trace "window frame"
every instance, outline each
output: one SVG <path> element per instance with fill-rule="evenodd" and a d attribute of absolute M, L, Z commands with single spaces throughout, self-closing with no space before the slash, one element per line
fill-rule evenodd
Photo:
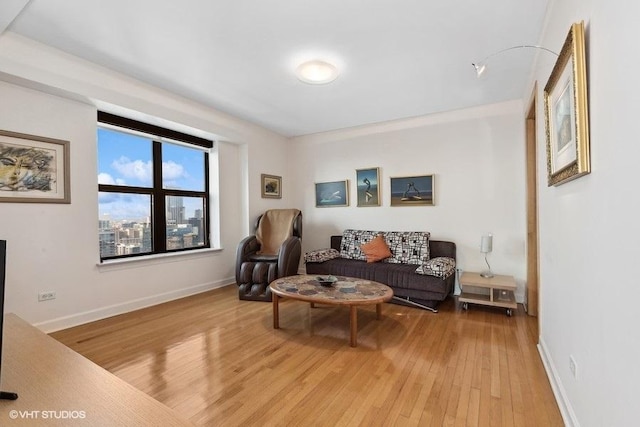
<path fill-rule="evenodd" d="M 132 134 L 142 134 L 152 142 L 152 153 L 153 175 L 151 187 L 145 187 L 125 185 L 98 184 L 98 192 L 150 195 L 150 210 L 152 233 L 152 250 L 148 252 L 132 254 L 116 255 L 103 257 L 100 252 L 100 262 L 125 258 L 140 257 L 211 248 L 211 220 L 210 215 L 211 209 L 209 172 L 210 152 L 214 145 L 214 141 L 177 131 L 104 112 L 98 110 L 98 127 L 122 132 L 133 131 Z M 166 199 L 169 196 L 203 198 L 204 244 L 200 246 L 172 249 L 167 249 L 167 222 Z M 162 159 L 162 145 L 167 143 L 178 143 L 183 146 L 202 149 L 204 157 L 204 191 L 191 190 L 167 189 L 163 188 Z"/>

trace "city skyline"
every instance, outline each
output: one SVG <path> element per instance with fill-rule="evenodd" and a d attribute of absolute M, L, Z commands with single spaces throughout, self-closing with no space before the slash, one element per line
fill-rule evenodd
<path fill-rule="evenodd" d="M 115 220 L 101 215 L 98 220 L 98 227 L 100 254 L 101 258 L 153 252 L 152 225 L 149 218 L 122 220 Z M 181 204 L 181 197 L 172 197 L 172 206 L 168 206 L 170 210 L 173 209 L 178 218 L 169 220 L 166 225 L 166 249 L 171 250 L 201 246 L 205 245 L 205 222 L 202 210 L 197 209 L 192 217 L 185 217 Z M 168 216 L 173 215 L 168 212 Z"/>

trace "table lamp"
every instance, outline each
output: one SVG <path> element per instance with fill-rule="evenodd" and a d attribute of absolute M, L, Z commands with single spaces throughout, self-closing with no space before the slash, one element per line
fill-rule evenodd
<path fill-rule="evenodd" d="M 485 262 L 488 266 L 488 270 L 482 272 L 480 275 L 485 278 L 490 278 L 495 277 L 491 270 L 490 264 L 488 262 L 487 258 L 487 254 L 492 251 L 492 243 L 493 237 L 491 233 L 481 236 L 480 252 L 484 254 Z"/>

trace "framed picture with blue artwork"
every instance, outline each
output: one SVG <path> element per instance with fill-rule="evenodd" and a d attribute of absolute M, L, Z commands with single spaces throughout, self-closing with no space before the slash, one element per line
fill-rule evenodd
<path fill-rule="evenodd" d="M 316 207 L 341 207 L 349 205 L 349 197 L 348 180 L 341 181 L 317 183 L 315 185 L 315 191 Z"/>
<path fill-rule="evenodd" d="M 380 206 L 379 174 L 379 168 L 360 169 L 356 170 L 356 180 L 357 202 L 358 207 Z"/>
<path fill-rule="evenodd" d="M 423 175 L 419 176 L 397 177 L 391 177 L 391 206 L 432 206 L 435 204 L 434 195 L 434 175 Z"/>

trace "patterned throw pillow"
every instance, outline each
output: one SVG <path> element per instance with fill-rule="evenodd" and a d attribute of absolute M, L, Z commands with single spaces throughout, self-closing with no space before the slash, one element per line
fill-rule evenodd
<path fill-rule="evenodd" d="M 382 235 L 378 235 L 373 239 L 369 242 L 361 245 L 361 250 L 365 253 L 366 257 L 367 263 L 372 263 L 377 262 L 390 257 L 392 254 Z"/>
<path fill-rule="evenodd" d="M 330 248 L 325 249 L 321 249 L 306 253 L 305 252 L 304 259 L 304 263 L 311 262 L 320 263 L 336 258 L 340 256 L 339 252 L 337 250 Z"/>
<path fill-rule="evenodd" d="M 430 232 L 385 232 L 384 237 L 393 255 L 385 261 L 391 263 L 397 263 L 421 265 L 428 260 L 430 256 L 429 247 L 429 242 Z"/>
<path fill-rule="evenodd" d="M 455 272 L 455 261 L 453 258 L 445 257 L 437 257 L 428 260 L 416 269 L 416 273 L 425 275 L 429 275 L 445 279 Z"/>
<path fill-rule="evenodd" d="M 381 232 L 376 231 L 360 230 L 347 229 L 343 232 L 341 244 L 340 257 L 348 259 L 352 259 L 366 261 L 366 256 L 361 249 L 361 245 L 369 242 Z"/>

